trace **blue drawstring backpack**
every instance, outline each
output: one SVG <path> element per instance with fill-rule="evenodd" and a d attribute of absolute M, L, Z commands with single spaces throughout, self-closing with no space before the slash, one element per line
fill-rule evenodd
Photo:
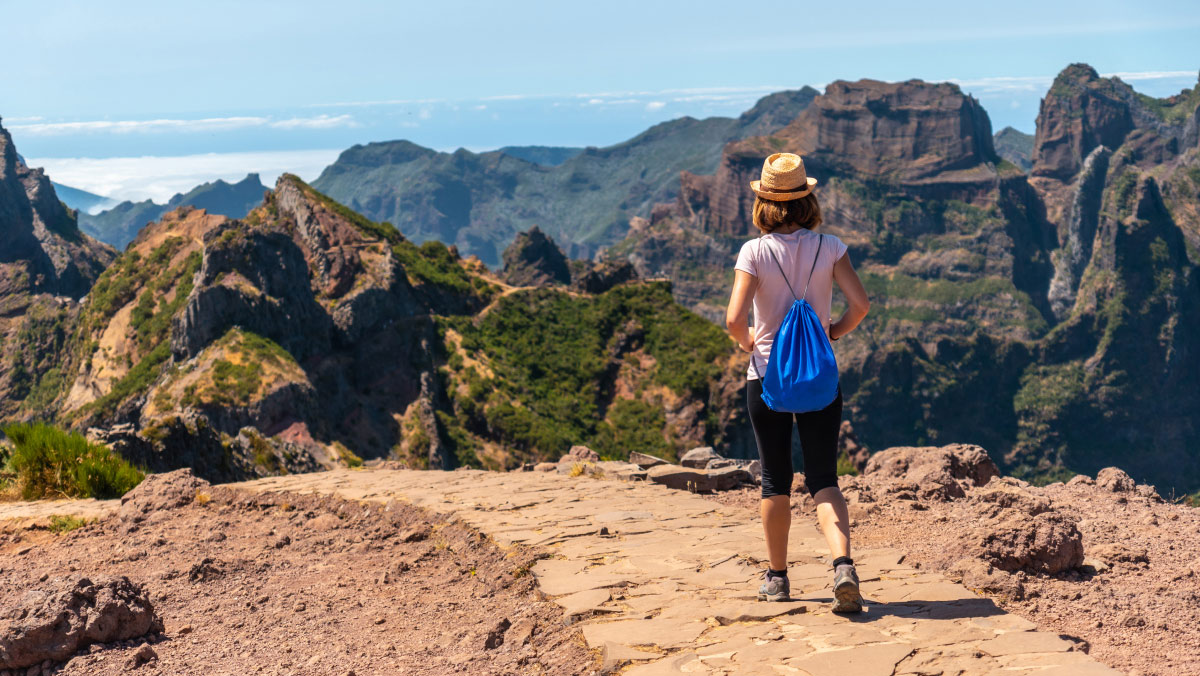
<path fill-rule="evenodd" d="M 824 236 L 819 233 L 820 237 L 816 254 L 802 297 L 796 297 L 794 290 L 773 251 L 767 247 L 795 300 L 777 331 L 768 360 L 765 376 L 759 371 L 753 354 L 750 360 L 762 384 L 762 398 L 769 408 L 776 412 L 801 413 L 823 410 L 836 398 L 839 381 L 838 369 L 830 342 L 817 314 L 805 298 L 819 255 Z"/>

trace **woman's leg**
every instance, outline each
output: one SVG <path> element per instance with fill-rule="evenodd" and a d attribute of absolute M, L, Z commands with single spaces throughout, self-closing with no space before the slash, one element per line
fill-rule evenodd
<path fill-rule="evenodd" d="M 819 523 L 834 558 L 850 557 L 850 539 L 848 509 L 837 482 L 837 454 L 843 402 L 840 387 L 836 399 L 823 410 L 796 415 L 796 419 L 803 452 L 806 483 L 815 503 Z"/>
<path fill-rule="evenodd" d="M 773 411 L 761 399 L 762 383 L 756 379 L 747 382 L 746 394 L 748 411 L 757 444 L 762 471 L 762 500 L 760 506 L 770 568 L 777 571 L 786 571 L 788 535 L 790 528 L 790 495 L 793 473 L 791 454 L 792 415 Z"/>

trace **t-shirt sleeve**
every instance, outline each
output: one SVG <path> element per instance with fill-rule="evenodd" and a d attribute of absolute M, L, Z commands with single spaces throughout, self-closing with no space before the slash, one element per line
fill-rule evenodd
<path fill-rule="evenodd" d="M 834 254 L 833 259 L 835 263 L 842 258 L 848 249 L 847 245 L 839 238 L 835 236 L 832 236 L 834 245 L 833 252 Z"/>
<path fill-rule="evenodd" d="M 758 277 L 755 260 L 755 242 L 758 241 L 753 239 L 744 243 L 741 248 L 735 264 L 735 270 L 740 270 L 748 273 L 756 277 Z"/>

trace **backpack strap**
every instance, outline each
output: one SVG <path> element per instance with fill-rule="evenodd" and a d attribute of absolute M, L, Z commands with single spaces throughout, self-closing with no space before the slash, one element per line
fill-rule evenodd
<path fill-rule="evenodd" d="M 783 270 L 781 265 L 771 248 L 767 247 L 769 253 L 776 264 L 787 285 L 795 300 L 801 299 L 794 294 L 794 289 Z M 760 246 L 762 246 L 760 241 Z"/>
<path fill-rule="evenodd" d="M 808 280 L 806 283 L 803 295 L 806 297 L 807 291 L 808 288 L 815 270 L 815 266 L 819 258 L 820 249 L 823 242 L 823 233 L 819 233 L 819 240 L 818 247 L 810 272 Z"/>
<path fill-rule="evenodd" d="M 778 268 L 795 300 L 799 300 L 806 296 L 808 287 L 811 281 L 823 242 L 823 233 L 818 233 L 819 237 L 818 248 L 811 267 L 809 276 L 804 289 L 804 293 L 801 296 L 797 297 L 791 284 L 783 270 L 781 265 L 774 253 L 768 245 L 768 251 Z"/>

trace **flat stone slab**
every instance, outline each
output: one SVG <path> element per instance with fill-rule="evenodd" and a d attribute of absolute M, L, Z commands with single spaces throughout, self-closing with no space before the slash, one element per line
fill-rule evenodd
<path fill-rule="evenodd" d="M 87 519 L 100 519 L 116 512 L 120 505 L 120 500 L 70 499 L 57 500 L 10 502 L 0 502 L 0 528 L 44 527 L 50 523 L 51 516 L 70 516 Z"/>
<path fill-rule="evenodd" d="M 830 613 L 832 579 L 827 548 L 814 519 L 794 521 L 788 550 L 792 603 L 758 602 L 756 594 L 765 554 L 758 516 L 748 511 L 735 513 L 705 498 L 648 481 L 630 482 L 586 474 L 576 477 L 544 472 L 429 471 L 354 469 L 262 479 L 229 485 L 242 490 L 316 492 L 375 503 L 396 499 L 460 518 L 504 545 L 539 545 L 553 555 L 531 568 L 541 591 L 563 608 L 566 621 L 578 620 L 585 641 L 597 651 L 605 670 L 620 669 L 625 676 L 800 674 L 823 676 L 914 674 L 1012 674 L 1114 676 L 1120 674 L 1085 654 L 1069 651 L 1070 644 L 941 576 L 907 567 L 903 550 L 895 548 L 854 550 L 867 607 L 859 616 L 841 616 Z M 647 470 L 649 476 L 678 469 L 661 465 Z"/>

